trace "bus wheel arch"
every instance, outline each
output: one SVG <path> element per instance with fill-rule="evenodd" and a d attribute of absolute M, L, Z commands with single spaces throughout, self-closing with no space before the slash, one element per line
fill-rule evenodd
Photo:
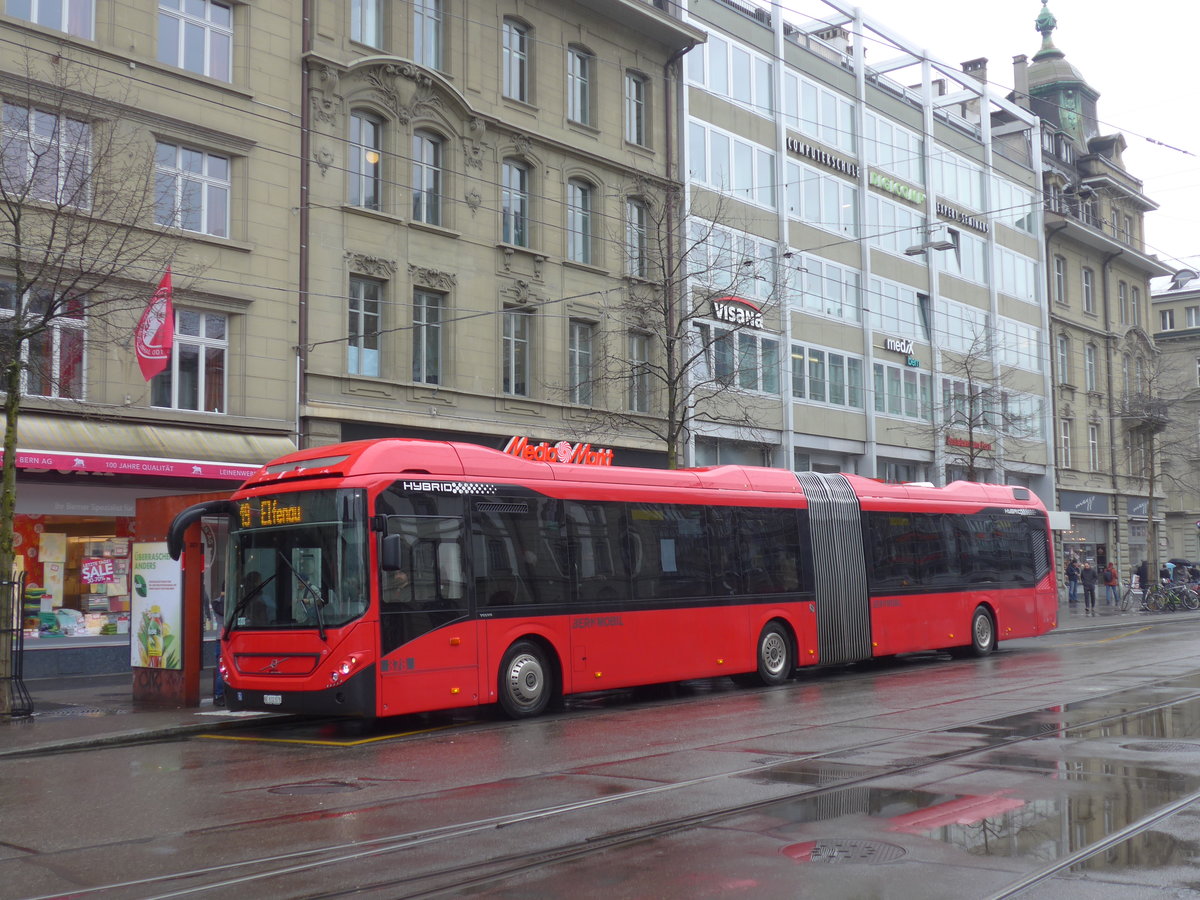
<path fill-rule="evenodd" d="M 513 719 L 530 718 L 540 715 L 560 697 L 562 685 L 557 655 L 552 646 L 535 635 L 526 635 L 514 641 L 503 654 L 497 674 L 496 686 L 498 702 L 505 714 Z"/>
<path fill-rule="evenodd" d="M 794 632 L 785 620 L 774 618 L 765 623 L 757 638 L 755 653 L 757 665 L 756 677 L 759 683 L 769 686 L 782 684 L 790 678 L 796 665 L 796 642 Z"/>

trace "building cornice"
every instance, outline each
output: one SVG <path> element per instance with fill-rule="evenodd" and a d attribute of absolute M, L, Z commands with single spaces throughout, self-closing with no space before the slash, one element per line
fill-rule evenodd
<path fill-rule="evenodd" d="M 1148 277 L 1170 275 L 1174 273 L 1175 269 L 1166 265 L 1155 257 L 1146 254 L 1072 217 L 1047 210 L 1045 214 L 1046 225 L 1051 226 L 1059 222 L 1064 226 L 1048 233 L 1048 237 L 1051 242 L 1070 242 L 1106 254 L 1112 254 L 1120 257 L 1123 263 L 1146 273 Z"/>

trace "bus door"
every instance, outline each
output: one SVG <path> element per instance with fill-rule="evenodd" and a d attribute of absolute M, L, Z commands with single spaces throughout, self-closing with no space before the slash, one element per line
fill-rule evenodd
<path fill-rule="evenodd" d="M 470 614 L 463 523 L 461 516 L 387 516 L 384 543 L 391 543 L 380 577 L 380 641 L 379 694 L 382 714 L 393 714 L 420 709 L 433 709 L 472 705 L 479 702 L 479 644 L 476 619 Z"/>

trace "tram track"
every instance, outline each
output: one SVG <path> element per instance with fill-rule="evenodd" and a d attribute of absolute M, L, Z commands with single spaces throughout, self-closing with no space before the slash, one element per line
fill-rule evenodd
<path fill-rule="evenodd" d="M 984 726 L 998 718 L 994 716 L 908 732 L 901 736 L 856 742 L 818 753 L 779 759 L 667 784 L 657 784 L 609 795 L 433 828 L 394 833 L 364 841 L 341 843 L 94 887 L 86 892 L 92 897 L 127 896 L 164 898 L 223 894 L 232 890 L 256 889 L 269 894 L 269 887 L 327 867 L 350 866 L 368 859 L 415 850 L 541 821 L 551 821 L 602 807 L 681 792 L 715 783 L 762 775 L 786 765 L 826 761 L 846 766 L 845 756 L 951 731 Z M 353 881 L 354 889 L 287 891 L 289 897 L 335 897 L 343 894 L 418 897 L 444 896 L 498 884 L 515 876 L 570 862 L 632 844 L 705 826 L 726 818 L 749 814 L 775 803 L 861 787 L 936 765 L 968 761 L 981 754 L 1046 738 L 1046 731 L 987 739 L 983 745 L 946 753 L 931 761 L 875 768 L 867 773 L 765 799 L 595 834 L 588 838 L 392 878 Z M 1168 817 L 1200 799 L 1200 790 L 1183 796 L 1104 839 L 1019 878 L 993 897 L 1011 897 L 1068 869 Z M 1193 689 L 1174 693 L 1166 699 L 1064 724 L 1062 731 L 1094 728 L 1200 700 L 1200 690 Z M 1185 683 L 1189 676 L 1181 675 L 1087 695 L 1078 703 L 1108 701 L 1130 691 Z M 1004 719 L 1045 711 L 1044 704 L 1004 713 Z"/>

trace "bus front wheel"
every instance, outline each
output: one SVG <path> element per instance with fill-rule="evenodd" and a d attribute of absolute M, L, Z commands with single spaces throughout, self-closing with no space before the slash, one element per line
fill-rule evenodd
<path fill-rule="evenodd" d="M 759 680 L 765 685 L 772 686 L 785 682 L 791 674 L 793 663 L 792 643 L 786 629 L 777 622 L 769 622 L 763 629 L 759 636 L 757 654 L 758 663 L 757 672 Z"/>
<path fill-rule="evenodd" d="M 501 664 L 498 679 L 498 698 L 500 706 L 509 717 L 515 719 L 534 717 L 545 711 L 553 694 L 553 670 L 544 650 L 537 644 L 531 641 L 523 640 L 512 645 L 506 653 Z"/>

